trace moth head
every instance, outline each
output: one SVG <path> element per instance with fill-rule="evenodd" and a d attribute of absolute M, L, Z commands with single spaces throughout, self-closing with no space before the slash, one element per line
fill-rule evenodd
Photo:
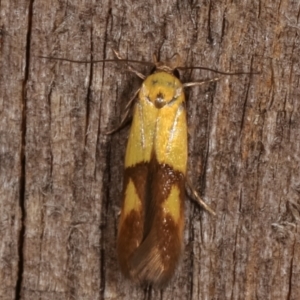
<path fill-rule="evenodd" d="M 159 61 L 156 55 L 154 53 L 153 55 L 153 59 L 154 67 L 152 70 L 151 74 L 158 72 L 165 72 L 173 75 L 177 78 L 180 79 L 180 75 L 178 69 L 181 65 L 182 60 L 181 59 L 180 55 L 177 53 L 175 53 L 172 57 L 167 59 L 165 62 Z"/>

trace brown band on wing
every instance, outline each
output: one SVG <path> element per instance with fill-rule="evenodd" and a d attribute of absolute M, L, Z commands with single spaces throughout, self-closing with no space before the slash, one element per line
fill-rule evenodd
<path fill-rule="evenodd" d="M 119 228 L 118 234 L 117 245 L 117 250 L 118 258 L 121 270 L 124 275 L 129 278 L 130 276 L 130 272 L 128 262 L 132 254 L 139 246 L 141 242 L 143 233 L 143 220 L 141 214 L 133 210 L 132 210 Z"/>
<path fill-rule="evenodd" d="M 144 206 L 145 210 L 143 237 L 141 244 L 131 256 L 130 261 L 131 277 L 135 280 L 141 283 L 152 284 L 158 286 L 162 286 L 166 284 L 174 273 L 176 267 L 179 261 L 181 255 L 184 223 L 184 192 L 185 176 L 180 172 L 175 170 L 170 166 L 166 164 L 159 164 L 155 156 L 153 154 L 149 167 L 149 172 L 144 196 L 145 202 Z M 173 186 L 178 186 L 179 193 L 180 217 L 178 222 L 175 222 L 173 218 L 163 210 L 163 205 L 169 195 Z M 134 181 L 135 186 L 138 187 L 138 182 Z"/>
<path fill-rule="evenodd" d="M 117 246 L 118 257 L 122 271 L 125 275 L 140 283 L 162 286 L 166 284 L 173 274 L 180 258 L 182 250 L 182 240 L 184 224 L 184 194 L 185 176 L 180 172 L 175 170 L 170 166 L 166 164 L 159 164 L 155 156 L 153 154 L 149 163 L 142 162 L 125 169 L 123 197 L 125 198 L 126 188 L 130 181 L 134 183 L 135 189 L 141 201 L 141 213 L 133 210 L 121 221 L 119 228 Z M 171 190 L 175 185 L 179 191 L 180 218 L 176 223 L 171 215 L 167 214 L 163 209 L 163 205 L 170 194 Z M 123 209 L 124 207 L 124 199 L 123 200 Z"/>
<path fill-rule="evenodd" d="M 157 216 L 163 215 L 161 208 L 164 202 L 168 197 L 171 191 L 172 186 L 176 185 L 180 192 L 180 199 L 181 211 L 184 211 L 185 180 L 184 175 L 180 172 L 175 170 L 170 166 L 166 164 L 159 164 L 154 154 L 153 154 L 150 162 L 147 189 L 147 193 L 145 197 L 146 200 L 145 205 L 145 217 L 144 234 L 144 238 L 148 235 L 150 231 L 154 224 L 154 218 L 157 214 Z"/>
<path fill-rule="evenodd" d="M 132 279 L 137 282 L 144 285 L 150 284 L 157 287 L 164 287 L 172 277 L 179 262 L 182 251 L 182 231 L 170 216 L 166 216 L 163 222 L 157 217 L 157 223 L 146 238 L 133 254 L 130 259 L 130 274 Z"/>
<path fill-rule="evenodd" d="M 123 193 L 124 196 L 126 189 L 130 179 L 133 181 L 138 195 L 141 200 L 144 201 L 145 199 L 145 189 L 148 181 L 149 163 L 147 162 L 141 162 L 131 167 L 127 167 L 124 172 Z"/>
<path fill-rule="evenodd" d="M 145 190 L 147 179 L 149 164 L 143 162 L 139 163 L 133 167 L 126 168 L 124 174 L 123 191 L 122 208 L 122 212 L 124 212 L 126 189 L 131 179 L 134 182 L 135 188 L 138 195 L 142 202 L 141 210 L 140 212 L 133 210 L 127 215 L 125 217 L 121 215 L 118 233 L 117 244 L 117 253 L 120 266 L 123 273 L 126 277 L 130 277 L 128 262 L 130 257 L 141 243 L 143 237 L 144 223 L 144 210 Z"/>

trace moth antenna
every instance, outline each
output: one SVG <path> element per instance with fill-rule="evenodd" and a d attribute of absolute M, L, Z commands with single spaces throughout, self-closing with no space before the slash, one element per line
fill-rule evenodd
<path fill-rule="evenodd" d="M 76 60 L 65 58 L 57 57 L 45 56 L 41 56 L 39 55 L 36 57 L 41 58 L 51 60 L 65 61 L 75 63 L 91 63 L 108 62 L 113 62 L 120 61 L 115 59 L 99 60 L 95 60 L 91 61 L 85 60 Z"/>
<path fill-rule="evenodd" d="M 88 63 L 115 62 L 134 63 L 153 66 L 153 64 L 152 62 L 140 61 L 136 60 L 124 59 L 123 58 L 119 59 L 117 55 L 117 59 L 113 59 L 95 60 L 90 61 L 86 60 L 76 60 L 65 58 L 57 57 L 41 56 L 39 55 L 35 57 L 51 60 L 65 61 L 75 63 L 83 63 L 87 64 Z"/>
<path fill-rule="evenodd" d="M 198 69 L 210 71 L 220 74 L 225 75 L 238 75 L 249 74 L 247 75 L 256 74 L 260 74 L 260 72 L 225 72 L 210 68 L 204 67 L 177 67 L 177 69 L 182 70 L 194 69 Z"/>

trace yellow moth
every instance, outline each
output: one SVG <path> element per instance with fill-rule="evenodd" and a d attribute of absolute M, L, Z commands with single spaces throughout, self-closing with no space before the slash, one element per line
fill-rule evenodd
<path fill-rule="evenodd" d="M 184 88 L 203 84 L 208 81 L 203 82 L 182 83 L 179 79 L 178 69 L 198 69 L 212 70 L 202 67 L 180 67 L 180 59 L 177 55 L 175 60 L 164 63 L 155 60 L 151 63 L 122 59 L 119 54 L 115 52 L 119 61 L 139 63 L 154 65 L 153 73 L 147 77 L 134 70 L 130 69 L 144 80 L 140 88 L 131 100 L 130 105 L 137 97 L 133 111 L 133 118 L 126 151 L 121 214 L 119 224 L 117 242 L 117 253 L 122 273 L 127 277 L 140 284 L 161 287 L 167 284 L 174 273 L 181 256 L 183 245 L 184 213 L 184 206 L 187 160 L 187 126 Z M 195 197 L 205 209 L 214 214 L 212 210 L 203 202 L 196 192 L 192 189 Z M 233 73 L 228 73 L 211 70 L 218 73 L 227 75 L 250 74 L 245 72 Z M 50 58 L 75 62 L 84 62 L 58 58 Z M 114 62 L 117 60 L 102 60 L 97 62 Z M 209 81 L 216 81 L 220 78 L 215 78 Z"/>
<path fill-rule="evenodd" d="M 188 148 L 187 147 L 187 126 L 184 88 L 201 84 L 205 82 L 182 83 L 179 79 L 179 68 L 180 58 L 176 55 L 176 60 L 164 63 L 154 60 L 154 69 L 151 75 L 146 77 L 134 71 L 138 76 L 144 79 L 138 93 L 133 112 L 133 117 L 126 150 L 122 206 L 118 232 L 117 245 L 118 258 L 122 272 L 127 277 L 141 284 L 162 287 L 168 282 L 174 273 L 182 252 L 183 244 L 184 214 L 184 205 Z M 195 197 L 209 212 L 214 213 L 201 199 L 194 190 Z M 223 74 L 239 74 L 237 73 L 229 73 L 217 72 Z M 215 78 L 209 81 L 215 81 L 220 78 Z"/>

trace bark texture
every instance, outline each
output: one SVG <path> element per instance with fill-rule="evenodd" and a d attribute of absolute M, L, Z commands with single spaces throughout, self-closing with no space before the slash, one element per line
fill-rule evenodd
<path fill-rule="evenodd" d="M 134 1 L 0 0 L 0 294 L 0 299 L 92 299 L 279 299 L 299 300 L 300 288 L 300 90 L 299 86 L 300 62 L 300 1 L 205 0 L 193 1 Z M 119 124 L 126 103 L 142 82 L 120 63 L 81 64 L 37 58 L 42 55 L 84 60 L 114 58 L 112 48 L 131 59 L 150 61 L 154 52 L 163 60 L 177 52 L 181 55 L 184 66 L 204 66 L 225 71 L 261 71 L 255 75 L 224 76 L 219 82 L 187 89 L 189 137 L 189 178 L 218 215 L 213 218 L 193 203 L 186 201 L 185 248 L 183 258 L 174 278 L 164 290 L 142 289 L 123 279 L 116 260 L 116 237 L 122 186 L 123 163 L 128 127 L 110 136 L 105 132 Z M 192 70 L 181 73 L 183 82 L 198 81 L 216 76 L 211 72 Z M 134 66 L 146 75 L 150 70 L 145 66 Z"/>

